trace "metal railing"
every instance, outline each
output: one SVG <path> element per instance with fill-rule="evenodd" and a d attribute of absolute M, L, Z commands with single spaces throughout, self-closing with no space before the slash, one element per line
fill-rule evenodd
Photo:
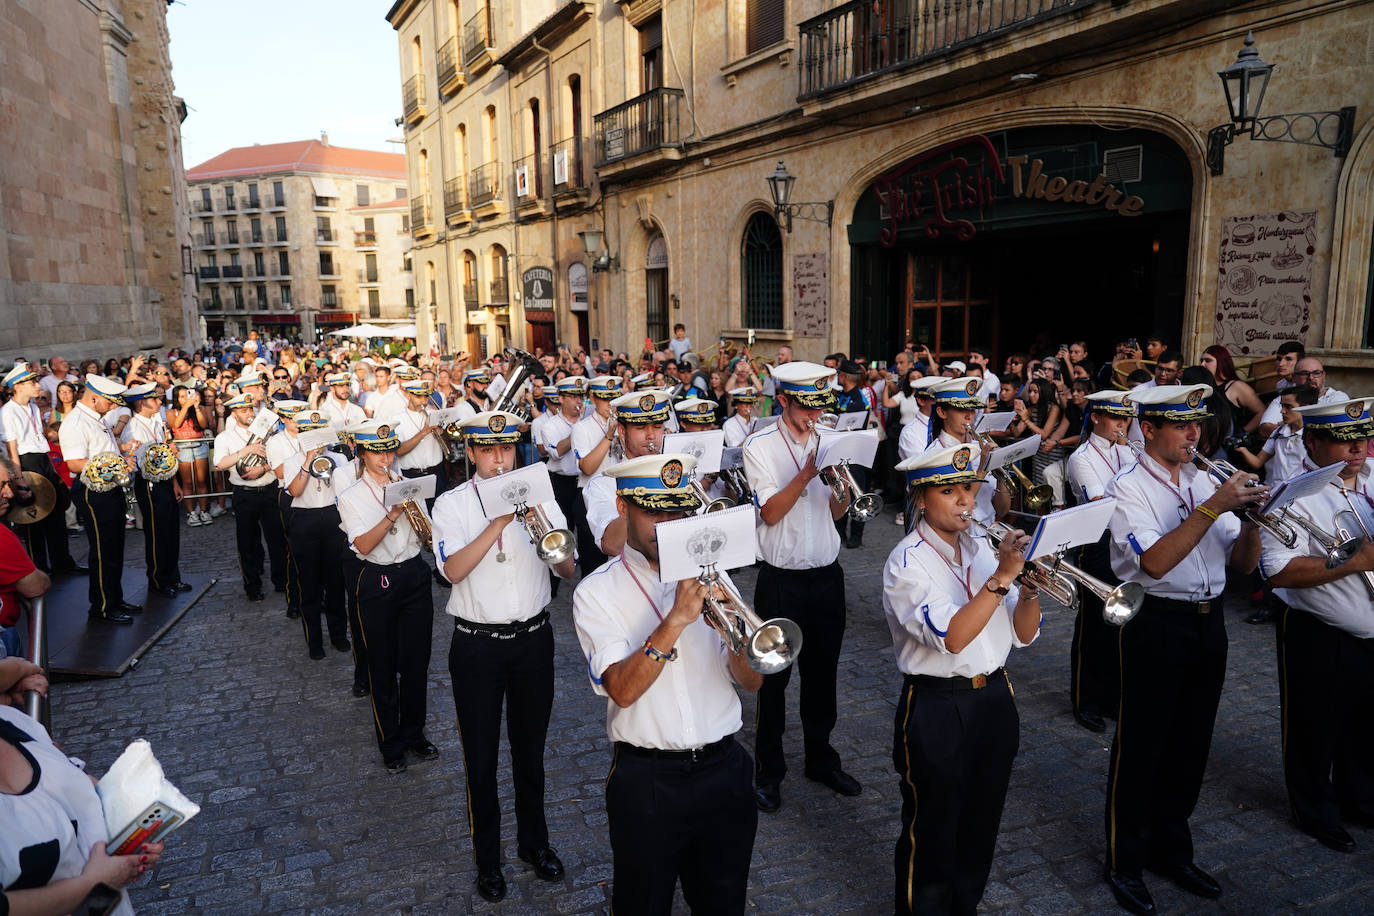
<path fill-rule="evenodd" d="M 451 36 L 437 49 L 436 58 L 439 86 L 443 86 L 458 75 L 458 53 L 456 37 Z"/>
<path fill-rule="evenodd" d="M 799 24 L 800 41 L 799 98 L 811 97 L 888 70 L 894 69 L 1094 4 L 1100 0 L 909 0 L 905 2 L 876 4 L 862 0 L 853 0 Z"/>
<path fill-rule="evenodd" d="M 374 247 L 377 243 L 377 236 L 375 230 L 354 230 L 354 243 L 355 247 Z"/>
<path fill-rule="evenodd" d="M 203 198 L 195 202 L 194 208 L 196 212 L 204 213 L 213 212 L 214 207 L 212 201 Z"/>
<path fill-rule="evenodd" d="M 446 219 L 462 213 L 465 209 L 464 180 L 460 177 L 444 180 L 444 211 Z"/>
<path fill-rule="evenodd" d="M 422 194 L 411 200 L 411 226 L 412 232 L 418 231 L 423 228 L 428 228 L 431 224 L 431 217 L 430 200 L 428 194 Z"/>
<path fill-rule="evenodd" d="M 517 199 L 526 200 L 536 200 L 544 197 L 543 180 L 543 172 L 541 158 L 538 154 L 532 154 L 516 160 L 513 172 L 513 180 Z M 521 169 L 524 169 L 524 194 L 521 194 Z"/>
<path fill-rule="evenodd" d="M 45 610 L 45 595 L 39 595 L 32 597 L 20 597 L 20 606 L 25 609 L 29 623 L 28 660 L 39 667 L 46 674 L 49 664 L 47 630 L 47 620 Z M 46 729 L 51 730 L 51 712 L 49 698 L 34 691 L 26 691 L 24 699 L 25 711 L 29 716 L 37 721 Z"/>
<path fill-rule="evenodd" d="M 250 232 L 248 244 L 253 245 L 263 245 L 265 237 L 263 231 Z"/>
<path fill-rule="evenodd" d="M 216 237 L 214 232 L 202 233 L 194 235 L 195 246 L 199 247 L 213 247 L 216 243 Z"/>
<path fill-rule="evenodd" d="M 222 309 L 222 300 L 214 299 L 206 299 L 201 301 L 201 308 L 208 311 L 216 311 Z"/>
<path fill-rule="evenodd" d="M 226 196 L 223 202 L 222 209 L 226 211 L 235 211 L 237 208 L 235 198 L 228 196 Z"/>
<path fill-rule="evenodd" d="M 478 282 L 474 280 L 464 282 L 462 289 L 464 303 L 469 306 L 475 306 L 478 302 Z"/>
<path fill-rule="evenodd" d="M 278 230 L 275 229 L 270 231 L 269 237 L 271 242 L 280 244 L 288 242 L 288 233 L 286 229 Z"/>
<path fill-rule="evenodd" d="M 337 307 L 337 294 L 333 293 L 321 293 L 321 308 L 333 309 Z"/>
<path fill-rule="evenodd" d="M 472 170 L 468 177 L 468 198 L 469 206 L 475 208 L 500 197 L 500 167 L 498 162 L 493 161 L 484 164 Z"/>
<path fill-rule="evenodd" d="M 477 13 L 466 22 L 463 29 L 463 61 L 466 66 L 472 66 L 488 48 L 495 48 L 494 35 L 484 6 L 479 6 Z"/>
<path fill-rule="evenodd" d="M 559 142 L 553 146 L 551 154 L 553 189 L 554 193 L 585 188 L 584 175 L 585 143 L 582 138 L 571 138 Z"/>
<path fill-rule="evenodd" d="M 317 243 L 321 242 L 326 243 L 334 243 L 338 241 L 338 234 L 337 230 L 330 228 L 316 228 L 316 239 Z"/>
<path fill-rule="evenodd" d="M 339 265 L 331 263 L 328 264 L 322 263 L 318 265 L 318 271 L 317 276 L 322 279 L 333 278 L 340 278 L 342 275 Z"/>
<path fill-rule="evenodd" d="M 370 269 L 366 268 L 358 268 L 356 272 L 357 280 L 358 284 L 375 284 L 379 283 L 379 271 L 375 268 Z"/>
<path fill-rule="evenodd" d="M 250 195 L 249 200 L 243 205 L 243 210 L 247 211 L 252 210 L 259 210 L 262 208 L 261 199 L 258 195 Z"/>
<path fill-rule="evenodd" d="M 665 147 L 681 147 L 679 110 L 684 96 L 682 89 L 659 88 L 652 90 L 595 116 L 595 131 L 598 167 L 641 153 Z"/>
<path fill-rule="evenodd" d="M 267 206 L 271 208 L 285 208 L 285 201 L 284 196 L 278 196 L 274 195 L 268 202 Z"/>
<path fill-rule="evenodd" d="M 425 101 L 424 94 L 424 73 L 417 73 L 403 83 L 403 102 L 405 115 L 409 116 L 423 106 Z"/>
<path fill-rule="evenodd" d="M 217 266 L 207 266 L 203 265 L 199 267 L 198 274 L 201 279 L 216 279 L 220 277 L 220 268 Z"/>
<path fill-rule="evenodd" d="M 490 283 L 490 289 L 491 295 L 490 302 L 494 304 L 503 304 L 509 302 L 508 285 L 508 280 L 504 277 L 494 278 Z"/>
<path fill-rule="evenodd" d="M 237 232 L 230 232 L 226 231 L 219 234 L 219 243 L 226 246 L 239 244 L 239 236 Z"/>
<path fill-rule="evenodd" d="M 244 270 L 242 265 L 224 265 L 221 269 L 221 274 L 224 279 L 242 279 L 244 275 Z"/>

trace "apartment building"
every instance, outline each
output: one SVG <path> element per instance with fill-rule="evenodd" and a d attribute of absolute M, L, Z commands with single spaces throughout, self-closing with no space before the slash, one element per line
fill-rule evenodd
<path fill-rule="evenodd" d="M 542 339 L 526 305 L 493 310 L 483 284 L 497 278 L 496 245 L 501 246 L 508 289 L 528 270 L 550 279 L 554 338 L 635 350 L 684 321 L 699 346 L 719 336 L 792 346 L 805 358 L 840 350 L 882 359 L 910 338 L 946 357 L 980 344 L 1002 353 L 1079 337 L 1104 356 L 1116 338 L 1159 332 L 1195 356 L 1218 341 L 1242 359 L 1266 355 L 1278 340 L 1300 338 L 1346 378 L 1373 368 L 1374 86 L 1369 5 L 1355 0 L 1058 0 L 969 2 L 780 0 L 621 0 L 613 5 L 398 0 L 387 17 L 400 38 L 410 184 L 437 201 L 455 177 L 451 212 L 433 211 L 424 233 L 440 277 L 435 312 L 497 342 Z M 557 178 L 581 163 L 586 186 L 561 202 Z M 495 195 L 474 199 L 472 174 L 493 175 Z M 1239 61 L 1254 83 L 1242 108 L 1239 73 L 1217 78 Z"/>
<path fill-rule="evenodd" d="M 187 171 L 193 226 L 194 263 L 199 286 L 199 312 L 210 336 L 244 336 L 250 331 L 313 340 L 328 331 L 370 320 L 412 321 L 411 283 L 406 262 L 410 231 L 405 167 L 403 155 L 332 146 L 324 134 L 320 139 L 232 148 Z"/>

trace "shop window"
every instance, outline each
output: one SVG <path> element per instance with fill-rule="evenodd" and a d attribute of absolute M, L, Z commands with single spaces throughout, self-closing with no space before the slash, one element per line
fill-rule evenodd
<path fill-rule="evenodd" d="M 743 326 L 749 328 L 783 329 L 783 264 L 782 237 L 775 220 L 769 213 L 759 212 L 751 216 L 746 226 L 742 242 L 741 257 L 741 273 L 743 289 Z"/>

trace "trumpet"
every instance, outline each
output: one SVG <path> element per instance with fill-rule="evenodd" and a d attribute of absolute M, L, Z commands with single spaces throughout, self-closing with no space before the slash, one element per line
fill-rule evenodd
<path fill-rule="evenodd" d="M 862 491 L 852 473 L 848 459 L 842 459 L 839 463 L 821 470 L 820 477 L 831 488 L 834 499 L 840 503 L 849 501 L 848 515 L 856 521 L 864 522 L 872 519 L 880 514 L 882 506 L 881 498 L 875 493 Z"/>
<path fill-rule="evenodd" d="M 1231 510 L 1236 514 L 1253 522 L 1274 537 L 1287 548 L 1293 548 L 1297 542 L 1297 531 L 1283 521 L 1281 516 L 1276 518 L 1262 513 L 1254 506 L 1246 506 Z M 1210 474 L 1219 486 L 1240 471 L 1228 462 L 1209 459 L 1192 447 L 1186 449 L 1191 460 Z M 1255 479 L 1247 484 L 1247 489 L 1263 486 Z M 1138 453 L 1144 449 L 1133 444 L 1132 448 Z"/>
<path fill-rule="evenodd" d="M 726 497 L 711 498 L 709 494 L 698 478 L 694 475 L 691 479 L 690 486 L 693 493 L 700 501 L 703 507 L 702 514 L 719 511 L 733 507 L 734 503 Z"/>
<path fill-rule="evenodd" d="M 432 550 L 432 527 L 429 520 L 414 499 L 407 499 L 401 503 L 404 516 L 419 539 L 423 549 L 428 551 Z M 401 475 L 388 468 L 388 477 L 392 483 L 398 482 L 404 479 Z"/>
<path fill-rule="evenodd" d="M 727 487 L 734 495 L 736 504 L 741 505 L 753 502 L 753 491 L 742 468 L 734 468 L 722 469 L 721 476 Z"/>
<path fill-rule="evenodd" d="M 699 578 L 708 588 L 703 604 L 703 615 L 711 626 L 719 632 L 734 655 L 744 654 L 751 668 L 764 674 L 771 674 L 786 669 L 795 661 L 802 647 L 803 635 L 799 627 L 790 619 L 778 617 L 763 621 L 745 602 L 733 585 L 720 577 L 713 567 L 708 567 Z"/>
<path fill-rule="evenodd" d="M 325 486 L 330 485 L 334 468 L 334 463 L 328 455 L 322 453 L 310 461 L 307 466 L 307 473 Z"/>
<path fill-rule="evenodd" d="M 1356 509 L 1348 489 L 1333 481 L 1332 485 L 1340 491 L 1349 508 L 1336 514 L 1335 519 L 1338 535 L 1353 535 L 1356 530 L 1360 533 L 1358 537 L 1362 546 L 1363 540 L 1374 537 L 1365 525 L 1363 518 Z M 1362 570 L 1361 575 L 1363 583 L 1371 600 L 1374 600 L 1374 572 Z M 1349 516 L 1353 516 L 1354 525 L 1342 524 L 1341 520 Z"/>
<path fill-rule="evenodd" d="M 1053 490 L 1049 484 L 1036 485 L 1014 464 L 1009 464 L 992 471 L 993 475 L 999 479 L 1010 493 L 1021 493 L 1021 506 L 1028 514 L 1043 515 L 1052 506 Z M 976 440 L 984 450 L 998 446 L 988 433 L 975 433 Z M 972 423 L 968 429 L 972 433 Z"/>
<path fill-rule="evenodd" d="M 436 428 L 431 429 L 432 434 L 440 444 L 444 461 L 448 463 L 462 462 L 464 456 L 461 441 L 460 428 L 456 422 L 449 424 L 442 429 Z"/>
<path fill-rule="evenodd" d="M 1063 560 L 1062 554 L 1056 554 L 1051 564 L 1036 559 L 1027 561 L 1017 581 L 1028 587 L 1043 591 L 1059 604 L 1067 608 L 1076 608 L 1079 601 L 1078 588 L 1080 584 L 1103 601 L 1103 619 L 1108 624 L 1122 626 L 1138 613 L 1144 599 L 1144 589 L 1139 583 L 1126 582 L 1114 587 Z M 980 522 L 968 511 L 959 516 L 982 529 L 995 546 L 1012 530 L 999 522 L 989 526 Z"/>
<path fill-rule="evenodd" d="M 541 506 L 528 507 L 523 505 L 516 507 L 516 516 L 526 531 L 535 549 L 539 560 L 549 565 L 557 565 L 571 558 L 574 552 L 575 536 L 570 530 L 554 528 L 546 513 Z"/>

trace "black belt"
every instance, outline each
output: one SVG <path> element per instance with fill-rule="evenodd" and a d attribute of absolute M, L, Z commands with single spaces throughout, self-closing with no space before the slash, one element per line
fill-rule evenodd
<path fill-rule="evenodd" d="M 929 675 L 905 674 L 904 683 L 927 689 L 952 691 L 965 690 L 978 690 L 990 685 L 1007 682 L 1006 668 L 999 668 L 989 674 L 970 677 L 957 676 L 943 677 Z"/>
<path fill-rule="evenodd" d="M 419 553 L 411 557 L 393 564 L 383 564 L 372 561 L 365 558 L 357 558 L 366 566 L 374 567 L 379 570 L 390 570 L 413 564 L 418 562 L 428 570 L 428 566 L 424 561 Z"/>
<path fill-rule="evenodd" d="M 838 567 L 839 563 L 838 558 L 830 563 L 821 566 L 802 569 L 797 569 L 778 567 L 768 563 L 765 561 L 761 561 L 761 565 L 769 568 L 777 572 L 798 576 L 816 576 L 829 571 L 834 567 Z"/>
<path fill-rule="evenodd" d="M 420 477 L 437 473 L 439 469 L 443 467 L 443 462 L 429 467 L 418 469 L 401 469 L 402 476 L 409 477 Z"/>
<path fill-rule="evenodd" d="M 557 478 L 577 479 L 578 475 L 574 474 L 565 474 L 560 472 L 552 471 L 551 470 L 550 475 Z"/>
<path fill-rule="evenodd" d="M 1209 614 L 1214 608 L 1220 610 L 1220 597 L 1199 601 L 1186 601 L 1147 595 L 1142 608 L 1166 613 L 1193 616 Z"/>
<path fill-rule="evenodd" d="M 231 484 L 233 492 L 249 492 L 264 491 L 268 490 L 271 485 L 270 483 L 264 485 L 254 486 L 250 486 L 238 484 Z M 282 489 L 279 485 L 277 489 Z"/>
<path fill-rule="evenodd" d="M 700 762 L 724 753 L 734 741 L 733 735 L 728 735 L 723 738 L 698 748 L 683 750 L 665 750 L 641 747 L 624 742 L 615 742 L 616 751 L 632 756 L 661 760 L 688 760 L 694 762 Z"/>
<path fill-rule="evenodd" d="M 493 639 L 510 639 L 533 632 L 549 624 L 549 615 L 547 610 L 543 610 L 533 618 L 502 624 L 488 624 L 471 621 L 455 616 L 454 622 L 456 631 L 471 635 L 480 636 Z"/>

